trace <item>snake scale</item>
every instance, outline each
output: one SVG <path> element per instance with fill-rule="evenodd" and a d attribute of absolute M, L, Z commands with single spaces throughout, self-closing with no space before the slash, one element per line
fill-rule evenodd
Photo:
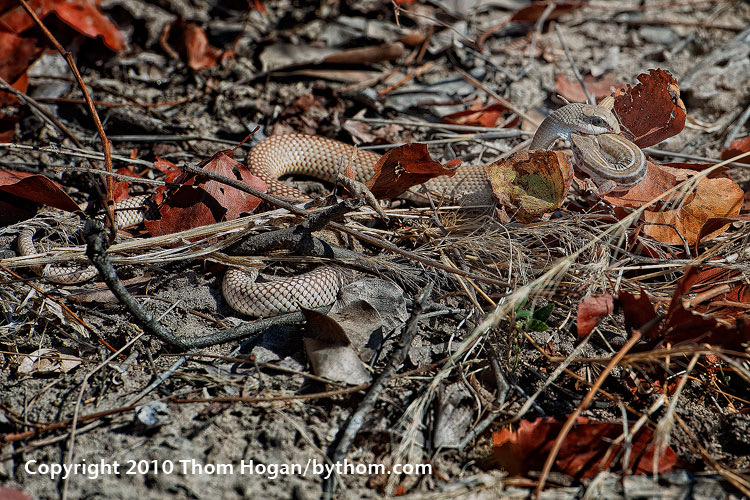
<path fill-rule="evenodd" d="M 253 148 L 248 156 L 248 167 L 253 174 L 263 179 L 268 184 L 268 193 L 288 200 L 305 201 L 310 199 L 296 189 L 277 180 L 283 175 L 302 174 L 330 182 L 335 180 L 340 169 L 350 161 L 356 180 L 365 182 L 374 174 L 374 166 L 380 156 L 327 138 L 293 133 L 268 137 Z M 342 283 L 339 273 L 333 266 L 322 266 L 308 273 L 291 278 L 266 278 L 264 282 L 256 281 L 259 272 L 231 268 L 227 271 L 222 281 L 222 293 L 229 306 L 243 314 L 266 317 L 297 310 L 302 306 L 310 308 L 322 307 L 334 302 Z M 567 104 L 546 117 L 534 135 L 530 149 L 547 149 L 559 138 L 567 139 L 619 133 L 620 127 L 612 111 L 612 101 L 607 98 L 598 105 L 575 103 Z M 461 166 L 454 176 L 434 178 L 424 184 L 429 191 L 454 199 L 465 197 L 491 199 L 491 187 L 487 179 L 485 166 Z M 50 265 L 43 270 L 36 270 L 50 281 L 65 284 L 78 283 L 96 275 L 94 267 L 74 268 Z M 583 169 L 610 178 L 619 175 L 614 165 L 605 163 L 609 158 L 622 156 L 607 150 L 607 157 L 592 155 L 599 152 L 589 150 L 597 146 L 585 145 L 576 154 L 587 164 Z M 140 223 L 144 218 L 141 210 L 145 197 L 134 197 L 115 205 L 119 226 L 126 227 Z M 33 239 L 35 228 L 23 229 L 18 238 L 18 248 L 21 255 L 37 254 Z M 404 194 L 404 198 L 416 200 L 422 197 L 413 190 Z M 606 149 L 607 143 L 600 147 Z"/>

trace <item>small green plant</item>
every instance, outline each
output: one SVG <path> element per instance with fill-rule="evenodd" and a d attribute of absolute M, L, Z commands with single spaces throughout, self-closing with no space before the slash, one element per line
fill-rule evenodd
<path fill-rule="evenodd" d="M 534 331 L 537 332 L 543 332 L 550 328 L 547 322 L 554 308 L 554 304 L 550 303 L 539 309 L 523 309 L 528 299 L 524 299 L 515 307 L 516 326 L 528 332 Z"/>

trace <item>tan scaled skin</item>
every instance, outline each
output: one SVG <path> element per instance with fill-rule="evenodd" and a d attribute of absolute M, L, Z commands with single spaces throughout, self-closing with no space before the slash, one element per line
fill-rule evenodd
<path fill-rule="evenodd" d="M 614 104 L 614 97 L 608 96 L 596 105 L 581 103 L 570 103 L 558 109 L 546 117 L 537 130 L 531 143 L 529 149 L 547 149 L 558 139 L 569 139 L 571 133 L 576 133 L 588 135 L 595 135 L 607 133 L 620 133 L 620 128 L 618 120 L 612 111 Z"/>

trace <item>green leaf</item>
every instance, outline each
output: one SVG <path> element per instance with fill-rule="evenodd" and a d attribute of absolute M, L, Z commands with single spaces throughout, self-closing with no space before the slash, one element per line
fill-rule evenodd
<path fill-rule="evenodd" d="M 527 319 L 532 317 L 532 312 L 528 310 L 524 310 L 516 312 L 516 318 L 519 319 Z"/>
<path fill-rule="evenodd" d="M 533 314 L 533 318 L 542 322 L 546 322 L 549 318 L 554 309 L 554 303 L 548 303 L 547 305 L 539 309 L 535 310 Z"/>
<path fill-rule="evenodd" d="M 526 327 L 526 331 L 542 332 L 547 330 L 550 328 L 548 324 L 542 321 L 538 320 L 534 318 L 528 320 Z"/>

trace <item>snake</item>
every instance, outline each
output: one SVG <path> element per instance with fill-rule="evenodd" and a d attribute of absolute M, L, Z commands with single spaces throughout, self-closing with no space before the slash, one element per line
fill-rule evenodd
<path fill-rule="evenodd" d="M 269 194 L 291 201 L 310 201 L 309 197 L 293 187 L 280 181 L 280 177 L 292 174 L 302 174 L 333 183 L 344 166 L 349 165 L 357 181 L 365 182 L 373 176 L 380 155 L 325 137 L 295 133 L 269 136 L 257 144 L 249 153 L 247 162 L 249 171 L 266 182 Z M 259 272 L 231 268 L 225 273 L 222 283 L 222 293 L 229 306 L 237 312 L 250 316 L 267 317 L 298 310 L 302 307 L 317 308 L 329 305 L 335 301 L 343 281 L 336 266 L 325 265 L 304 274 L 287 278 L 276 278 L 262 275 L 265 281 L 258 281 Z M 599 104 L 569 103 L 548 115 L 539 126 L 531 142 L 530 149 L 548 149 L 558 139 L 620 134 L 620 126 L 612 110 L 613 101 L 608 97 Z M 486 175 L 486 167 L 479 165 L 460 166 L 453 177 L 443 176 L 431 179 L 424 184 L 427 191 L 452 199 L 492 199 L 492 189 Z M 594 146 L 585 144 L 578 148 L 581 161 L 586 162 L 585 171 L 604 173 L 605 177 L 617 169 L 607 162 L 620 157 L 607 149 L 613 144 L 617 147 L 624 147 L 622 142 L 604 141 Z M 49 264 L 45 269 L 34 269 L 49 281 L 61 284 L 72 284 L 87 280 L 96 275 L 94 267 L 76 268 Z M 120 228 L 135 225 L 143 220 L 143 205 L 147 196 L 129 198 L 115 204 L 115 215 Z M 34 242 L 35 228 L 27 227 L 18 236 L 18 247 L 20 255 L 32 255 L 37 253 Z M 414 201 L 425 200 L 425 195 L 413 188 L 400 197 Z M 591 148 L 607 150 L 607 156 L 589 154 Z"/>

